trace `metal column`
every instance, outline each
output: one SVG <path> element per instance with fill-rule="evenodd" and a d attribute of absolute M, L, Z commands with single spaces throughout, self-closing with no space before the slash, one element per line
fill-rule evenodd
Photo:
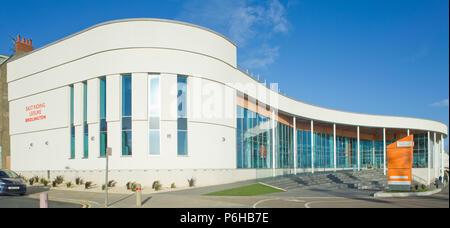
<path fill-rule="evenodd" d="M 276 136 L 275 132 L 276 134 L 275 128 L 276 130 L 275 119 L 275 111 L 273 111 L 272 114 L 272 141 L 273 145 L 272 146 L 272 170 L 273 176 L 274 178 L 276 173 L 275 170 L 275 165 L 276 165 L 275 161 L 276 145 L 275 146 L 276 142 L 275 138 Z"/>
<path fill-rule="evenodd" d="M 387 129 L 383 128 L 383 172 L 385 176 L 387 175 L 386 170 L 386 164 L 387 166 L 386 161 L 386 130 Z"/>
<path fill-rule="evenodd" d="M 333 148 L 334 164 L 334 172 L 336 172 L 337 168 L 337 151 L 336 134 L 336 124 L 333 124 L 333 141 L 334 145 Z"/>
<path fill-rule="evenodd" d="M 428 130 L 427 134 L 428 142 L 428 150 L 427 157 L 428 155 L 427 161 L 428 159 L 427 164 L 428 168 L 427 169 L 427 184 L 430 185 L 431 181 L 431 173 L 430 169 L 431 165 L 431 144 L 430 133 Z"/>
<path fill-rule="evenodd" d="M 295 176 L 297 173 L 297 169 L 296 171 L 297 165 L 297 136 L 296 123 L 296 119 L 297 118 L 293 117 L 293 130 L 294 146 L 293 150 L 294 156 L 294 172 Z"/>
<path fill-rule="evenodd" d="M 375 164 L 375 140 L 372 140 L 372 166 L 376 165 Z M 378 168 L 377 166 L 376 168 Z"/>
<path fill-rule="evenodd" d="M 357 163 L 358 171 L 360 171 L 360 128 L 361 127 L 357 126 Z"/>
<path fill-rule="evenodd" d="M 436 136 L 436 132 L 434 132 L 433 143 L 433 152 L 432 150 L 433 156 L 433 162 L 434 166 L 433 164 L 434 172 L 434 178 L 437 178 L 438 176 L 438 167 L 439 167 L 437 163 L 438 163 L 437 149 L 436 144 L 437 143 Z"/>
<path fill-rule="evenodd" d="M 312 167 L 311 165 L 312 169 L 312 173 L 314 173 L 314 122 L 315 121 L 311 120 L 311 157 Z"/>
<path fill-rule="evenodd" d="M 443 181 L 445 179 L 443 179 L 444 177 L 444 156 L 445 152 L 444 143 L 444 137 L 441 133 L 441 143 L 440 141 L 441 145 L 441 175 Z"/>

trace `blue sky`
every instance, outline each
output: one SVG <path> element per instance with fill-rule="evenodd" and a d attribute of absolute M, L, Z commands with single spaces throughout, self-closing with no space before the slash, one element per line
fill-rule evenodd
<path fill-rule="evenodd" d="M 39 1 L 22 0 L 19 5 L 16 1 L 3 2 L 0 13 L 3 19 L 0 23 L 0 54 L 11 54 L 12 43 L 9 37 L 19 34 L 27 38 L 32 38 L 35 47 L 40 47 L 96 24 L 114 19 L 147 17 L 180 20 L 207 27 L 225 35 L 238 45 L 238 65 L 269 82 L 277 82 L 282 92 L 298 100 L 325 107 L 354 112 L 424 118 L 449 123 L 449 0 L 412 1 L 356 0 L 337 1 L 333 0 L 268 0 L 264 1 L 246 0 L 178 0 L 154 1 L 150 0 L 68 1 L 45 0 Z"/>

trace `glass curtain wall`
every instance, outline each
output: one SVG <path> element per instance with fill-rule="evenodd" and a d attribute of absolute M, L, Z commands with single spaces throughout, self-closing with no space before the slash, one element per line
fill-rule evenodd
<path fill-rule="evenodd" d="M 373 167 L 373 141 L 371 140 L 365 140 L 361 139 L 360 142 L 360 167 L 362 168 L 366 168 Z"/>
<path fill-rule="evenodd" d="M 123 75 L 122 78 L 122 156 L 132 156 L 132 91 L 131 93 L 132 85 L 132 75 Z"/>
<path fill-rule="evenodd" d="M 334 144 L 333 139 L 333 135 L 324 133 L 316 133 L 315 131 L 314 136 L 314 167 L 317 168 L 334 168 L 334 157 L 333 153 L 334 149 L 333 150 Z"/>
<path fill-rule="evenodd" d="M 187 119 L 187 76 L 178 75 L 177 80 L 177 85 L 178 89 L 177 96 L 177 118 L 178 116 L 177 123 L 177 154 L 183 156 L 188 156 L 188 150 Z"/>
<path fill-rule="evenodd" d="M 74 88 L 72 84 L 70 87 L 70 136 L 71 134 L 70 139 L 71 143 L 70 144 L 70 158 L 73 159 L 75 158 L 75 135 L 74 116 Z"/>
<path fill-rule="evenodd" d="M 149 151 L 150 155 L 160 155 L 160 75 L 149 75 L 148 80 L 148 103 L 149 125 Z"/>
<path fill-rule="evenodd" d="M 337 147 L 336 156 L 336 164 L 337 168 L 355 168 L 357 165 L 357 140 L 358 139 L 349 137 L 341 136 L 336 136 L 336 143 Z"/>
<path fill-rule="evenodd" d="M 265 117 L 241 107 L 237 106 L 237 158 L 237 168 L 272 168 L 272 150 L 273 146 L 272 139 L 272 122 L 270 118 Z"/>
<path fill-rule="evenodd" d="M 374 142 L 376 144 L 374 145 L 375 151 L 375 156 L 374 167 L 377 168 L 383 168 L 384 160 L 384 154 L 383 145 L 383 141 L 378 140 Z M 386 145 L 388 145 L 387 143 Z"/>
<path fill-rule="evenodd" d="M 413 160 L 413 168 L 427 168 L 428 166 L 428 138 L 427 133 L 423 134 L 414 134 L 414 139 Z"/>
<path fill-rule="evenodd" d="M 312 166 L 311 156 L 312 152 L 311 147 L 311 132 L 309 131 L 301 130 L 297 130 L 297 168 L 311 168 Z"/>
<path fill-rule="evenodd" d="M 104 77 L 100 78 L 100 157 L 102 157 L 106 156 L 107 140 L 107 131 L 106 110 L 106 79 L 107 78 Z"/>
<path fill-rule="evenodd" d="M 285 124 L 281 123 L 278 122 L 277 128 L 276 131 L 277 135 L 276 140 L 276 144 L 278 147 L 276 158 L 277 161 L 276 168 L 281 168 L 283 169 L 288 168 L 292 168 L 294 167 L 293 146 L 293 128 Z"/>
<path fill-rule="evenodd" d="M 87 114 L 87 94 L 88 96 L 87 89 L 87 82 L 84 82 L 83 85 L 83 158 L 88 158 L 88 153 L 89 147 L 88 145 L 89 141 L 88 137 L 89 133 L 88 133 Z"/>

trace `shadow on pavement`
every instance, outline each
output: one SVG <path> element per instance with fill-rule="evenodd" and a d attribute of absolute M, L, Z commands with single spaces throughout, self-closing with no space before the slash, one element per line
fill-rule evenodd
<path fill-rule="evenodd" d="M 46 192 L 50 190 L 50 187 L 36 186 L 28 186 L 27 189 L 26 195 L 38 194 L 39 193 Z"/>
<path fill-rule="evenodd" d="M 149 196 L 151 197 L 147 197 L 143 202 L 142 200 L 142 205 L 144 205 L 153 197 Z"/>
<path fill-rule="evenodd" d="M 135 195 L 133 194 L 129 194 L 131 195 L 128 195 L 119 199 L 115 201 L 110 203 L 108 206 L 112 206 L 118 203 L 130 198 L 131 197 Z"/>

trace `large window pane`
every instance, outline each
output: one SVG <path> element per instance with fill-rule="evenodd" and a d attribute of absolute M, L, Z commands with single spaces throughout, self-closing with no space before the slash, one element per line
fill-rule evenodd
<path fill-rule="evenodd" d="M 130 117 L 122 117 L 122 130 L 131 130 L 132 128 L 132 118 Z"/>
<path fill-rule="evenodd" d="M 148 104 L 149 126 L 149 151 L 150 155 L 160 155 L 160 75 L 149 75 L 148 80 Z"/>
<path fill-rule="evenodd" d="M 132 79 L 131 75 L 123 75 L 122 78 L 122 155 L 127 156 L 132 155 L 132 117 L 131 119 L 132 113 L 132 96 L 131 92 L 132 84 Z"/>
<path fill-rule="evenodd" d="M 100 157 L 102 157 L 106 156 L 107 139 L 107 133 L 105 132 L 101 132 L 100 135 Z"/>
<path fill-rule="evenodd" d="M 160 153 L 160 132 L 158 131 L 153 131 L 153 130 L 149 132 L 149 136 L 150 150 L 150 154 L 153 155 L 159 155 Z"/>
<path fill-rule="evenodd" d="M 106 78 L 104 77 L 100 79 L 100 119 L 106 119 Z"/>
<path fill-rule="evenodd" d="M 185 131 L 178 131 L 178 150 L 178 155 L 187 155 L 187 132 Z"/>
<path fill-rule="evenodd" d="M 106 155 L 107 141 L 107 131 L 106 110 L 106 79 L 107 78 L 104 77 L 100 78 L 100 157 L 104 157 Z"/>
<path fill-rule="evenodd" d="M 178 119 L 177 123 L 178 135 L 178 155 L 186 155 L 188 154 L 187 149 L 187 113 L 187 79 L 185 76 L 181 76 L 179 75 L 177 79 L 177 85 L 178 89 L 177 96 L 177 115 Z"/>
<path fill-rule="evenodd" d="M 132 79 L 131 75 L 124 75 L 122 78 L 122 116 L 131 116 L 132 104 L 132 96 L 131 92 L 132 84 Z"/>
<path fill-rule="evenodd" d="M 132 132 L 130 131 L 122 131 L 122 155 L 124 156 L 128 156 L 132 155 Z"/>

